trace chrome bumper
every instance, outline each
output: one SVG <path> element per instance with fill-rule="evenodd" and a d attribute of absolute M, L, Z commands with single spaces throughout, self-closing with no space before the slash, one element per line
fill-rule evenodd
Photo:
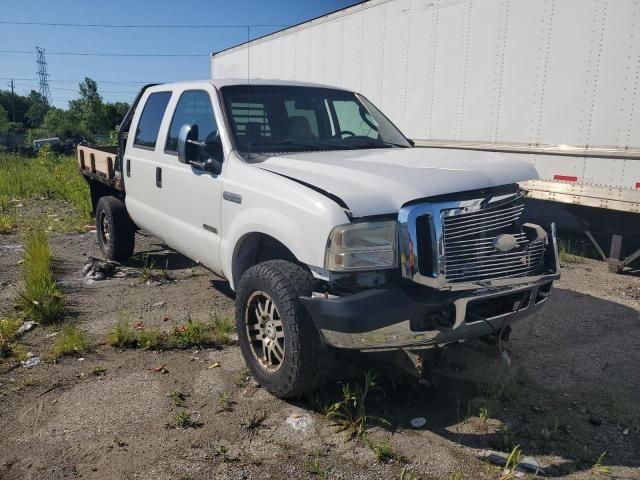
<path fill-rule="evenodd" d="M 395 287 L 372 289 L 342 297 L 305 297 L 301 299 L 326 344 L 339 348 L 365 350 L 414 349 L 427 348 L 479 337 L 499 332 L 502 327 L 535 313 L 548 299 L 552 283 L 560 276 L 555 226 L 551 225 L 551 247 L 545 255 L 544 274 L 530 277 L 496 279 L 475 285 L 475 290 L 454 290 L 444 291 L 415 284 L 406 288 Z M 435 308 L 453 308 L 450 325 L 425 328 L 424 320 Z M 498 314 L 478 318 L 474 317 L 472 307 L 484 302 L 491 307 L 491 302 L 499 302 L 502 309 Z"/>

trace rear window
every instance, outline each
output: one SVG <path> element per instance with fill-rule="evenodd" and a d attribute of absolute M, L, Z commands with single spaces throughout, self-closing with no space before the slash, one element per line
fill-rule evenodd
<path fill-rule="evenodd" d="M 160 127 L 167 105 L 171 96 L 171 92 L 157 92 L 150 95 L 147 100 L 137 126 L 134 142 L 135 146 L 152 149 L 155 148 Z"/>

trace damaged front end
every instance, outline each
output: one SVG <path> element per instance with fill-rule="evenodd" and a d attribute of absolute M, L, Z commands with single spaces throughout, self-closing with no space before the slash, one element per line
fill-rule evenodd
<path fill-rule="evenodd" d="M 398 216 L 399 272 L 395 281 L 388 272 L 379 285 L 344 292 L 327 283 L 327 290 L 301 299 L 327 345 L 340 348 L 374 351 L 399 349 L 416 350 L 489 335 L 498 335 L 513 322 L 537 311 L 548 299 L 553 281 L 559 278 L 558 248 L 554 223 L 545 230 L 539 226 L 518 222 L 524 208 L 521 190 L 505 188 L 460 200 L 444 198 L 428 202 L 419 202 L 403 207 Z"/>

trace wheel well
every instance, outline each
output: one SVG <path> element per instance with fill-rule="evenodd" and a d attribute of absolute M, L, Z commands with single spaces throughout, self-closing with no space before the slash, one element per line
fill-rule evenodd
<path fill-rule="evenodd" d="M 233 257 L 232 272 L 234 288 L 236 288 L 242 275 L 251 267 L 265 261 L 278 259 L 290 261 L 294 263 L 299 263 L 295 256 L 284 244 L 272 237 L 266 234 L 257 232 L 248 234 L 239 241 Z"/>
<path fill-rule="evenodd" d="M 95 216 L 97 205 L 100 198 L 106 196 L 113 196 L 121 198 L 122 194 L 121 192 L 111 187 L 93 179 L 85 178 L 89 186 L 91 200 L 92 210 L 92 214 Z"/>

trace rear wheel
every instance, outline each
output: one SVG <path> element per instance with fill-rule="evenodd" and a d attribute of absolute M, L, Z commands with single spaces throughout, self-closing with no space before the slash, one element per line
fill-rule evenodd
<path fill-rule="evenodd" d="M 100 248 L 105 258 L 109 260 L 123 260 L 129 257 L 133 254 L 135 243 L 135 227 L 127 212 L 123 201 L 113 196 L 106 196 L 99 199 L 96 209 L 96 231 Z"/>
<path fill-rule="evenodd" d="M 298 396 L 313 390 L 318 384 L 319 357 L 323 349 L 316 329 L 298 297 L 311 295 L 313 280 L 312 275 L 302 267 L 293 263 L 281 260 L 271 260 L 252 267 L 241 277 L 236 300 L 236 318 L 237 330 L 244 359 L 256 380 L 265 388 L 278 397 L 287 398 Z"/>

